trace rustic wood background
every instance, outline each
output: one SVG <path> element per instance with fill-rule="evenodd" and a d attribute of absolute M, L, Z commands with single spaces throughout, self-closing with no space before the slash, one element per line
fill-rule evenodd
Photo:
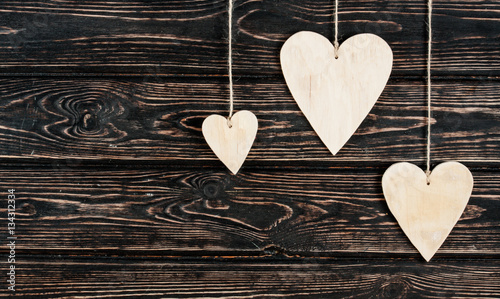
<path fill-rule="evenodd" d="M 453 0 L 434 2 L 433 119 L 432 165 L 455 159 L 470 167 L 475 179 L 473 194 L 462 218 L 431 262 L 426 263 L 403 234 L 384 201 L 381 188 L 381 175 L 393 162 L 406 161 L 425 167 L 425 128 L 426 1 L 340 0 L 340 41 L 363 31 L 378 34 L 392 46 L 395 58 L 393 72 L 386 89 L 357 132 L 336 156 L 332 156 L 312 129 L 287 90 L 279 65 L 279 48 L 292 33 L 309 29 L 333 38 L 333 0 L 237 0 L 234 7 L 234 59 L 236 110 L 249 109 L 257 115 L 260 127 L 255 144 L 238 176 L 231 175 L 209 149 L 200 132 L 203 119 L 213 113 L 225 114 L 228 108 L 226 57 L 227 41 L 226 0 L 147 1 L 50 0 L 0 1 L 0 181 L 3 222 L 0 232 L 3 276 L 0 297 L 11 296 L 7 288 L 7 189 L 15 188 L 17 199 L 16 295 L 32 298 L 153 298 L 216 297 L 239 298 L 266 297 L 330 298 L 343 297 L 391 298 L 402 297 L 500 297 L 500 2 L 491 0 Z"/>

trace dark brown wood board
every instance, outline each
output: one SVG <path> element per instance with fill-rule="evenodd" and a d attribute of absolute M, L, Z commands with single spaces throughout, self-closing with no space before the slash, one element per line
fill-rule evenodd
<path fill-rule="evenodd" d="M 407 161 L 425 167 L 426 125 L 426 1 L 339 1 L 340 42 L 358 33 L 372 32 L 387 40 L 394 52 L 394 69 L 385 91 L 353 137 L 336 156 L 332 156 L 306 120 L 288 91 L 279 64 L 279 51 L 286 38 L 299 30 L 312 30 L 333 39 L 333 0 L 283 0 L 235 1 L 234 17 L 235 110 L 252 110 L 260 120 L 257 139 L 239 175 L 230 174 L 205 143 L 201 133 L 201 122 L 211 113 L 228 113 L 227 58 L 227 1 L 214 0 L 158 1 L 36 1 L 0 1 L 0 224 L 1 298 L 14 295 L 7 288 L 8 258 L 7 201 L 9 189 L 16 189 L 16 296 L 22 298 L 385 298 L 499 298 L 500 290 L 500 1 L 440 1 L 434 2 L 433 33 L 432 165 L 456 159 L 470 168 L 476 181 L 468 207 L 432 262 L 426 263 L 402 232 L 383 199 L 380 177 L 393 162 Z"/>
<path fill-rule="evenodd" d="M 349 260 L 289 259 L 278 258 L 258 260 L 250 259 L 240 259 L 229 261 L 222 259 L 185 259 L 181 261 L 175 259 L 103 258 L 44 256 L 37 259 L 29 257 L 20 263 L 19 277 L 26 282 L 20 287 L 27 295 L 38 298 L 203 298 L 223 297 L 228 298 L 277 298 L 282 297 L 305 298 L 416 298 L 443 298 L 455 296 L 462 298 L 476 298 L 480 297 L 495 298 L 500 297 L 499 276 L 496 266 L 487 260 L 446 260 L 440 267 L 434 263 L 425 264 L 414 260 L 355 259 Z"/>
<path fill-rule="evenodd" d="M 16 1 L 1 1 L 0 6 L 0 68 L 7 74 L 44 74 L 48 73 L 125 75 L 129 74 L 183 76 L 209 76 L 226 74 L 227 24 L 226 1 L 203 0 L 199 1 L 137 1 L 105 2 L 92 0 L 74 1 L 56 1 L 34 0 L 27 3 Z M 333 39 L 333 0 L 248 1 L 238 0 L 235 4 L 234 23 L 236 27 L 234 50 L 234 74 L 252 76 L 281 75 L 279 64 L 279 48 L 290 35 L 301 30 L 316 31 Z M 498 20 L 500 16 L 500 4 L 496 1 L 453 1 L 437 1 L 434 5 L 434 37 L 435 43 L 433 67 L 433 75 L 500 76 Z M 339 28 L 341 41 L 355 34 L 367 32 L 378 34 L 390 43 L 395 55 L 393 76 L 422 75 L 426 65 L 426 1 L 367 1 L 344 1 L 339 4 Z"/>
<path fill-rule="evenodd" d="M 227 114 L 227 90 L 224 80 L 159 79 L 160 81 L 145 82 L 141 79 L 77 78 L 40 78 L 0 79 L 0 155 L 5 158 L 37 159 L 42 158 L 99 160 L 103 159 L 124 160 L 152 160 L 156 163 L 188 163 L 200 166 L 208 164 L 219 165 L 217 159 L 203 139 L 201 125 L 204 119 L 212 113 Z M 425 159 L 427 114 L 425 100 L 425 87 L 422 81 L 392 79 L 370 113 L 356 133 L 336 156 L 331 155 L 314 131 L 291 96 L 283 79 L 240 79 L 235 88 L 236 108 L 254 111 L 259 120 L 259 131 L 246 165 L 285 163 L 304 163 L 312 161 L 322 165 L 326 162 L 347 162 L 369 161 L 377 164 L 401 160 L 421 162 Z M 488 165 L 500 162 L 500 100 L 500 82 L 495 80 L 476 80 L 458 81 L 435 82 L 433 90 L 433 158 L 437 160 L 457 160 Z"/>
<path fill-rule="evenodd" d="M 106 170 L 101 168 L 80 170 L 74 165 L 52 165 L 53 169 L 34 168 L 21 171 L 1 171 L 3 189 L 16 189 L 19 209 L 17 221 L 17 233 L 22 240 L 21 252 L 56 250 L 60 252 L 73 252 L 118 251 L 124 254 L 157 255 L 164 253 L 171 255 L 195 254 L 210 255 L 260 255 L 273 250 L 289 255 L 334 257 L 360 253 L 393 256 L 401 254 L 418 257 L 416 251 L 399 228 L 383 199 L 380 181 L 384 168 L 336 168 L 321 170 L 244 171 L 236 176 L 223 171 L 217 172 L 196 168 L 189 170 L 164 170 L 164 166 L 148 170 Z M 490 236 L 500 234 L 499 199 L 488 194 L 500 192 L 498 172 L 474 171 L 476 187 L 464 214 L 437 255 L 484 256 L 499 254 L 500 240 Z"/>

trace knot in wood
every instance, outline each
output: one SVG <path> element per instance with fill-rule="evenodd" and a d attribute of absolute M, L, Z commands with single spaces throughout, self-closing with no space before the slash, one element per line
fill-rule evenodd
<path fill-rule="evenodd" d="M 83 115 L 81 123 L 82 128 L 88 131 L 92 131 L 96 129 L 97 126 L 98 128 L 98 121 L 97 116 L 89 113 L 87 113 Z"/>
<path fill-rule="evenodd" d="M 106 115 L 112 114 L 114 110 L 113 107 L 109 107 L 105 102 L 98 100 L 75 100 L 68 103 L 68 110 L 73 114 L 76 119 L 76 126 L 73 132 L 76 136 L 85 137 L 105 134 L 103 126 Z"/>
<path fill-rule="evenodd" d="M 406 297 L 410 287 L 408 281 L 406 281 L 404 277 L 397 275 L 399 276 L 392 276 L 382 282 L 378 291 L 378 293 L 382 295 L 382 298 L 401 298 Z"/>
<path fill-rule="evenodd" d="M 222 184 L 215 182 L 211 182 L 206 184 L 205 184 L 203 188 L 203 192 L 206 197 L 210 199 L 217 198 L 217 197 L 221 192 L 224 188 L 222 185 Z"/>
<path fill-rule="evenodd" d="M 33 205 L 29 203 L 24 203 L 21 207 L 21 212 L 24 214 L 28 214 L 26 215 L 32 216 L 36 214 L 37 212 L 34 206 L 35 205 Z"/>

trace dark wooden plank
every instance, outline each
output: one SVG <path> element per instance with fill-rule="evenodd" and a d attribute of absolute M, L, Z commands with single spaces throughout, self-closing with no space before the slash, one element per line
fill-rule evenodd
<path fill-rule="evenodd" d="M 161 167 L 144 170 L 105 170 L 101 168 L 80 170 L 78 165 L 54 165 L 54 169 L 0 170 L 0 189 L 4 193 L 1 209 L 6 210 L 7 190 L 14 187 L 17 200 L 16 232 L 18 236 L 19 250 L 25 253 L 54 252 L 148 255 L 166 254 L 183 255 L 189 254 L 224 255 L 263 255 L 275 252 L 292 255 L 356 256 L 360 254 L 386 254 L 390 257 L 408 255 L 418 259 L 419 255 L 400 229 L 383 199 L 380 180 L 385 168 L 335 168 L 316 172 L 288 169 L 281 171 L 242 171 L 238 176 L 206 170 L 166 170 Z M 500 177 L 498 172 L 473 171 L 475 184 L 472 197 L 461 219 L 436 256 L 498 256 L 500 252 L 500 229 L 499 208 Z M 5 237 L 7 230 L 0 231 L 0 239 Z"/>
<path fill-rule="evenodd" d="M 17 262 L 18 271 L 16 277 L 16 295 L 35 298 L 198 298 L 204 297 L 217 298 L 279 298 L 284 297 L 305 298 L 500 298 L 499 261 L 456 260 L 426 263 L 412 260 L 342 260 L 338 261 L 313 259 L 257 260 L 252 259 L 236 261 L 204 260 L 137 259 L 53 257 L 28 257 L 20 256 Z M 0 291 L 0 298 L 11 296 L 3 287 Z"/>
<path fill-rule="evenodd" d="M 226 74 L 227 1 L 213 0 L 189 1 L 135 1 L 105 2 L 92 0 L 76 1 L 0 1 L 0 69 L 3 74 L 61 73 L 70 74 L 80 73 L 99 74 L 155 74 L 181 76 L 188 74 L 205 75 L 217 75 Z M 236 1 L 235 20 L 234 68 L 237 75 L 280 75 L 279 50 L 286 39 L 299 30 L 312 30 L 333 38 L 333 2 L 329 0 L 299 1 L 242 1 Z M 491 0 L 473 1 L 454 0 L 434 3 L 434 50 L 433 75 L 500 76 L 498 21 L 500 17 L 500 2 Z M 395 53 L 394 76 L 422 75 L 426 64 L 426 1 L 360 1 L 341 2 L 339 27 L 341 41 L 358 33 L 368 32 L 378 34 L 390 43 Z"/>
<path fill-rule="evenodd" d="M 189 163 L 200 167 L 208 165 L 217 167 L 221 165 L 202 137 L 201 126 L 204 119 L 212 113 L 227 114 L 227 87 L 224 80 L 192 81 L 158 79 L 154 81 L 81 78 L 77 79 L 25 78 L 0 80 L 0 156 L 4 158 L 22 158 L 36 161 L 41 158 L 99 160 L 105 159 L 153 161 L 157 163 Z M 255 143 L 246 161 L 245 166 L 302 164 L 313 163 L 324 166 L 331 162 L 357 162 L 384 163 L 403 160 L 424 163 L 426 143 L 426 119 L 425 86 L 419 81 L 391 81 L 367 118 L 356 133 L 336 156 L 331 155 L 311 127 L 291 96 L 284 81 L 265 79 L 261 80 L 241 80 L 236 83 L 236 110 L 245 109 L 253 111 L 259 119 L 259 129 Z M 500 89 L 500 83 L 493 81 L 473 81 L 437 81 L 433 86 L 433 101 L 432 156 L 434 161 L 453 160 L 489 165 L 500 162 L 500 121 L 498 96 Z"/>
<path fill-rule="evenodd" d="M 365 31 L 377 34 L 387 40 L 395 52 L 394 71 L 388 86 L 365 122 L 338 155 L 333 157 L 315 134 L 289 94 L 279 67 L 279 49 L 288 36 L 300 30 L 312 30 L 333 38 L 333 0 L 236 1 L 234 59 L 236 79 L 236 109 L 250 109 L 258 115 L 260 128 L 255 145 L 239 175 L 230 175 L 205 144 L 200 129 L 203 119 L 211 113 L 226 114 L 228 93 L 226 73 L 227 25 L 226 0 L 168 1 L 0 1 L 0 187 L 0 214 L 6 215 L 8 189 L 16 189 L 16 280 L 19 297 L 33 298 L 166 298 L 220 297 L 231 298 L 268 297 L 326 298 L 347 297 L 391 298 L 500 297 L 500 207 L 498 203 L 500 191 L 500 117 L 499 2 L 454 0 L 434 3 L 433 100 L 433 164 L 446 160 L 458 160 L 471 167 L 475 178 L 474 192 L 464 214 L 433 260 L 426 264 L 400 229 L 384 202 L 380 183 L 383 172 L 392 162 L 407 161 L 425 165 L 426 114 L 424 72 L 426 61 L 426 1 L 340 1 L 340 40 Z M 11 296 L 3 282 L 0 297 Z M 0 230 L 0 239 L 7 240 L 7 229 Z M 7 254 L 8 247 L 2 246 L 0 253 Z"/>

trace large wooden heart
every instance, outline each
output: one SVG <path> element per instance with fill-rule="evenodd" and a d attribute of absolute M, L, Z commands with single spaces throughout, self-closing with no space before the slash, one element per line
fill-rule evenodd
<path fill-rule="evenodd" d="M 470 198 L 473 186 L 473 177 L 467 167 L 457 162 L 447 162 L 440 164 L 434 169 L 429 177 L 429 185 L 427 181 L 427 175 L 418 167 L 412 163 L 402 162 L 393 165 L 387 169 L 383 176 L 382 181 L 383 192 L 390 210 L 395 217 L 404 232 L 425 259 L 429 261 L 445 240 L 461 216 Z"/>
<path fill-rule="evenodd" d="M 323 142 L 334 155 L 339 151 L 354 133 L 365 118 L 381 94 L 391 73 L 393 56 L 390 46 L 381 38 L 372 34 L 358 34 L 346 40 L 340 47 L 338 51 L 338 58 L 335 58 L 335 50 L 330 41 L 321 35 L 313 32 L 303 31 L 295 34 L 286 41 L 281 50 L 281 64 L 284 77 L 293 97 L 308 120 Z"/>
<path fill-rule="evenodd" d="M 211 115 L 205 119 L 202 125 L 202 131 L 206 141 L 216 155 L 226 166 L 232 173 L 236 174 L 241 167 L 249 152 L 255 139 L 258 128 L 258 121 L 255 115 L 249 111 L 244 110 L 236 113 L 232 116 L 230 124 L 227 118 L 216 114 Z"/>

